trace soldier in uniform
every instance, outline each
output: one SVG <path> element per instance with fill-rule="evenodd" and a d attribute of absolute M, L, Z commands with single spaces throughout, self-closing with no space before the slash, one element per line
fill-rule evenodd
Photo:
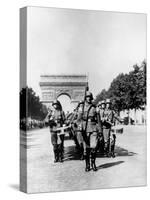
<path fill-rule="evenodd" d="M 116 136 L 114 133 L 112 135 L 112 127 L 115 123 L 116 120 L 120 122 L 121 122 L 121 120 L 119 116 L 117 114 L 112 108 L 112 104 L 109 98 L 108 100 L 107 98 L 106 102 L 106 106 L 103 113 L 102 112 L 102 116 L 101 120 L 102 119 L 104 140 L 106 141 L 105 144 L 105 149 L 107 156 L 110 156 L 115 157 L 114 150 L 115 146 Z"/>
<path fill-rule="evenodd" d="M 104 112 L 106 107 L 105 100 L 103 100 L 99 102 L 97 107 L 97 111 L 99 119 L 100 127 L 99 125 L 100 129 L 99 134 L 98 147 L 98 151 L 99 151 L 101 155 L 104 155 L 104 150 L 105 144 L 103 132 L 103 120 Z"/>
<path fill-rule="evenodd" d="M 96 159 L 97 144 L 98 138 L 97 118 L 97 116 L 96 107 L 92 104 L 93 96 L 91 92 L 87 91 L 85 97 L 85 102 L 83 106 L 84 106 L 78 117 L 78 119 L 82 121 L 82 132 L 83 140 L 84 152 L 85 162 L 86 166 L 85 171 L 89 171 L 90 169 L 90 163 L 91 161 L 91 166 L 94 172 L 95 171 L 97 170 L 95 161 Z"/>
<path fill-rule="evenodd" d="M 110 103 L 111 105 L 110 99 L 107 99 L 105 103 L 104 109 L 101 112 L 101 117 L 103 130 L 103 134 L 105 143 L 105 145 L 104 149 L 107 155 L 109 155 L 110 151 L 110 141 L 111 127 L 113 123 L 113 113 L 111 109 L 110 108 Z"/>
<path fill-rule="evenodd" d="M 106 106 L 105 100 L 102 100 L 98 105 L 100 117 L 101 121 L 103 118 L 103 114 L 105 110 Z"/>
<path fill-rule="evenodd" d="M 57 100 L 55 100 L 52 104 L 52 105 L 54 109 L 49 117 L 49 122 L 51 137 L 51 142 L 53 146 L 54 156 L 54 162 L 62 162 L 63 160 L 63 156 L 64 140 L 64 135 L 59 135 L 60 131 L 56 129 L 62 127 L 65 121 L 65 115 L 62 109 L 62 107 L 59 101 Z"/>
<path fill-rule="evenodd" d="M 76 125 L 75 134 L 76 132 L 76 138 L 79 145 L 80 160 L 84 160 L 84 149 L 83 144 L 84 142 L 82 134 L 82 121 L 80 117 L 80 113 L 82 113 L 83 107 L 84 102 L 82 101 L 80 101 L 78 105 L 76 110 L 76 114 L 75 121 L 74 121 Z"/>

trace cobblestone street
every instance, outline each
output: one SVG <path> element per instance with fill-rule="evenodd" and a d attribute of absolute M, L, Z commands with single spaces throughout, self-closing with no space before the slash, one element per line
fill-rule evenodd
<path fill-rule="evenodd" d="M 37 130 L 29 131 L 27 134 L 27 146 L 24 145 L 24 134 L 21 135 L 21 148 L 27 148 L 27 163 L 28 193 L 34 193 L 39 192 L 79 190 L 92 189 L 108 188 L 115 187 L 138 186 L 145 185 L 146 183 L 146 126 L 124 126 L 124 134 L 117 134 L 116 149 L 115 148 L 116 158 L 97 157 L 96 163 L 98 168 L 97 172 L 89 171 L 91 172 L 84 172 L 85 166 L 84 161 L 80 161 L 73 141 L 66 139 L 65 144 L 64 163 L 53 163 L 53 154 L 52 147 L 50 139 L 50 133 L 48 128 Z"/>

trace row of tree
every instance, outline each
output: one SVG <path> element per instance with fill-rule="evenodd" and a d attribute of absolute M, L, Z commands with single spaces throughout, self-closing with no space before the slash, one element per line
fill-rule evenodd
<path fill-rule="evenodd" d="M 147 65 L 146 61 L 143 61 L 141 65 L 137 65 L 137 64 L 133 66 L 133 70 L 126 74 L 121 73 L 112 81 L 108 90 L 103 89 L 96 97 L 95 101 L 96 105 L 99 101 L 109 98 L 111 99 L 114 109 L 118 111 L 119 112 L 126 109 L 128 110 L 131 109 L 143 109 L 146 104 L 146 69 Z"/>
<path fill-rule="evenodd" d="M 20 118 L 22 119 L 27 117 L 31 117 L 32 119 L 43 120 L 47 114 L 47 110 L 46 106 L 41 103 L 40 100 L 39 96 L 36 95 L 32 88 L 25 87 L 27 88 L 22 88 L 22 90 L 20 92 Z"/>

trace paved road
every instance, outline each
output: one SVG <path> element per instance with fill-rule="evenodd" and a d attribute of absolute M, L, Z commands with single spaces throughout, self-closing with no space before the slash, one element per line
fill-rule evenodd
<path fill-rule="evenodd" d="M 65 148 L 64 163 L 53 163 L 53 158 L 52 145 L 51 145 L 49 129 L 47 128 L 28 132 L 27 143 L 27 147 L 23 146 L 24 136 L 21 136 L 22 140 L 21 149 L 27 148 L 27 157 L 28 163 L 27 167 L 28 181 L 28 191 L 29 193 L 57 191 L 80 190 L 106 188 L 115 187 L 138 186 L 146 185 L 146 127 L 142 126 L 125 126 L 123 134 L 118 134 L 117 139 L 115 153 L 116 151 L 116 158 L 97 158 L 96 163 L 98 167 L 98 171 L 96 172 L 91 171 L 86 173 L 84 170 L 85 166 L 84 161 L 80 161 L 73 142 L 72 140 L 65 140 Z"/>

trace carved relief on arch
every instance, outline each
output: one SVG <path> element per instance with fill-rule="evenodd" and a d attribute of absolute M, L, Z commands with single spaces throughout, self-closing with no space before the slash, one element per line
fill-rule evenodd
<path fill-rule="evenodd" d="M 66 88 L 59 88 L 61 89 L 57 89 L 56 92 L 56 99 L 61 95 L 65 95 L 69 96 L 70 99 L 72 99 L 72 91 L 70 89 Z"/>

